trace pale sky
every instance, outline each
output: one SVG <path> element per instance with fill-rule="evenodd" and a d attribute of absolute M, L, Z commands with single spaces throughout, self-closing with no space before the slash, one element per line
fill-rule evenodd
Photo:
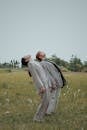
<path fill-rule="evenodd" d="M 29 54 L 31 54 L 34 58 L 36 53 L 39 50 L 45 51 L 47 55 L 47 57 L 49 57 L 54 54 L 58 57 L 67 61 L 70 59 L 72 54 L 76 55 L 78 57 L 82 59 L 80 60 L 86 61 L 87 59 L 87 0 L 0 0 L 0 62 L 6 61 L 10 61 L 12 59 L 16 59 L 20 60 L 22 56 Z"/>

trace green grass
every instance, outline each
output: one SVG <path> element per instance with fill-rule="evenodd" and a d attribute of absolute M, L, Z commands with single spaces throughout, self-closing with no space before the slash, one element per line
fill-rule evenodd
<path fill-rule="evenodd" d="M 2 70 L 0 72 L 0 130 L 86 130 L 86 116 L 87 118 L 86 111 L 86 104 L 87 92 L 86 94 L 87 86 L 87 73 L 64 73 L 65 76 L 68 81 L 68 87 L 63 88 L 61 94 L 56 114 L 53 115 L 48 117 L 45 117 L 45 122 L 41 123 L 36 123 L 32 121 L 35 112 L 40 101 L 40 99 L 35 90 L 34 85 L 31 78 L 29 78 L 27 72 L 25 71 L 15 71 L 9 72 Z"/>

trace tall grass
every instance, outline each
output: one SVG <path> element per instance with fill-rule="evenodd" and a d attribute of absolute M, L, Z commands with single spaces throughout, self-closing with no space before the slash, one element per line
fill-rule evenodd
<path fill-rule="evenodd" d="M 68 81 L 68 87 L 63 88 L 61 94 L 56 114 L 55 114 L 51 116 L 45 117 L 45 122 L 41 123 L 36 123 L 32 120 L 37 108 L 38 104 L 40 101 L 40 99 L 35 90 L 34 85 L 31 78 L 29 78 L 27 72 L 25 71 L 18 71 L 10 72 L 10 73 L 6 71 L 7 72 L 0 73 L 0 130 L 76 130 L 86 130 L 86 98 L 87 92 L 86 94 L 87 86 L 87 73 L 64 73 L 65 76 Z"/>

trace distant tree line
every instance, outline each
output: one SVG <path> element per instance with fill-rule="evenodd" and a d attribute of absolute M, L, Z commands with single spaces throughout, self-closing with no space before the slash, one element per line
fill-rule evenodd
<path fill-rule="evenodd" d="M 0 63 L 0 68 L 10 68 L 14 69 L 15 68 L 19 68 L 19 66 L 20 62 L 16 60 L 11 60 L 9 63 L 5 62 L 4 63 Z"/>
<path fill-rule="evenodd" d="M 53 55 L 47 59 L 54 61 L 63 71 L 68 71 L 81 72 L 82 71 L 87 72 L 87 61 L 82 62 L 81 59 L 76 56 L 72 55 L 72 56 L 69 61 L 69 62 L 66 61 L 59 58 L 55 55 Z M 0 63 L 0 68 L 11 68 L 9 69 L 19 68 L 19 66 L 20 62 L 16 60 L 12 60 L 8 63 L 7 62 L 3 63 Z M 21 67 L 25 67 L 23 66 L 21 65 Z"/>
<path fill-rule="evenodd" d="M 76 72 L 81 72 L 82 71 L 87 72 L 87 61 L 82 62 L 80 58 L 76 58 L 78 57 L 73 55 L 72 56 L 69 62 L 63 60 L 59 58 L 55 55 L 53 55 L 49 58 L 48 59 L 53 61 L 59 66 L 60 66 L 61 69 L 65 71 L 69 71 L 68 70 Z"/>

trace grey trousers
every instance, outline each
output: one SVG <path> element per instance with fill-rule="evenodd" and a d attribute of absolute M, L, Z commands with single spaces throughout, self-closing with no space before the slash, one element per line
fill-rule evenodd
<path fill-rule="evenodd" d="M 39 106 L 38 107 L 33 120 L 36 121 L 42 121 L 44 117 L 49 104 L 50 96 L 50 92 L 48 88 L 46 91 L 42 96 L 42 100 Z"/>
<path fill-rule="evenodd" d="M 49 105 L 46 112 L 47 114 L 51 114 L 53 112 L 54 113 L 55 112 L 58 105 L 58 103 L 61 91 L 61 88 L 60 87 L 56 89 L 51 92 L 50 93 L 50 98 Z"/>

